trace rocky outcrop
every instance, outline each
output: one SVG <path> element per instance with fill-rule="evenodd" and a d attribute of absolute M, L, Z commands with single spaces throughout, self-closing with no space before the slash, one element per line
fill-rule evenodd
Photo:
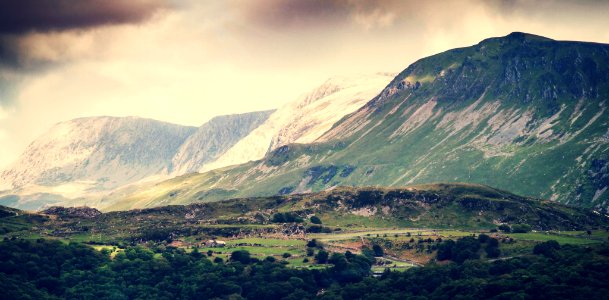
<path fill-rule="evenodd" d="M 55 206 L 44 209 L 41 213 L 48 215 L 54 215 L 62 217 L 90 218 L 96 217 L 102 214 L 100 211 L 94 208 L 88 207 L 82 206 L 84 207 L 66 207 Z"/>

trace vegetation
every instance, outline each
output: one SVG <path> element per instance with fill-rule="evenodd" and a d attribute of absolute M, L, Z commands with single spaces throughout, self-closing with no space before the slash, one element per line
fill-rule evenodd
<path fill-rule="evenodd" d="M 609 292 L 606 283 L 609 273 L 609 246 L 598 247 L 562 246 L 555 242 L 540 243 L 528 256 L 490 262 L 471 260 L 443 265 L 432 264 L 402 272 L 385 272 L 379 277 L 370 277 L 372 261 L 367 257 L 349 252 L 341 253 L 335 252 L 325 258 L 331 267 L 326 269 L 304 270 L 291 269 L 271 258 L 263 260 L 253 259 L 246 251 L 234 251 L 228 263 L 216 258 L 213 263 L 198 252 L 188 253 L 181 249 L 171 247 L 146 249 L 141 247 L 128 247 L 112 259 L 107 251 L 98 251 L 77 243 L 66 244 L 58 241 L 8 239 L 0 243 L 0 287 L 4 297 L 11 299 L 46 299 L 67 298 L 90 299 L 206 299 L 216 298 L 275 299 L 361 299 L 448 298 L 503 299 L 507 298 L 604 299 Z M 459 240 L 452 246 L 457 257 L 480 246 L 482 240 L 486 243 L 493 239 L 476 239 L 468 237 Z"/>
<path fill-rule="evenodd" d="M 318 224 L 318 225 L 322 224 L 322 223 L 321 219 L 317 216 L 316 217 L 315 215 L 310 217 L 310 222 L 313 224 Z"/>

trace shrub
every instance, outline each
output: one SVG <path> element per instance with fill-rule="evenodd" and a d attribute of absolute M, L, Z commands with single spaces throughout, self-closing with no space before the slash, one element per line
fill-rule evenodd
<path fill-rule="evenodd" d="M 311 216 L 310 219 L 311 223 L 316 224 L 322 224 L 322 222 L 320 218 L 314 215 L 315 216 Z"/>
<path fill-rule="evenodd" d="M 271 222 L 276 223 L 299 223 L 303 222 L 303 219 L 294 213 L 288 212 L 284 213 L 278 213 L 274 214 L 271 220 Z"/>
<path fill-rule="evenodd" d="M 554 257 L 556 252 L 556 251 L 560 249 L 560 245 L 557 241 L 553 240 L 551 240 L 536 245 L 533 250 L 533 253 L 538 255 L 542 255 L 548 257 Z"/>
<path fill-rule="evenodd" d="M 505 224 L 502 224 L 498 226 L 498 229 L 506 233 L 512 232 L 511 231 L 511 227 L 509 225 Z"/>
<path fill-rule="evenodd" d="M 251 256 L 249 252 L 245 250 L 236 250 L 238 251 L 233 251 L 230 256 L 230 261 L 240 262 L 240 263 L 244 264 L 248 264 L 251 260 Z"/>
<path fill-rule="evenodd" d="M 512 226 L 512 232 L 515 233 L 526 233 L 531 231 L 532 229 L 530 225 L 526 224 L 516 224 Z"/>

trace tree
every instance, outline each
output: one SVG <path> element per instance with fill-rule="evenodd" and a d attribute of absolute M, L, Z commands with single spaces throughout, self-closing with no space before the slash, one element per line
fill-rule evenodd
<path fill-rule="evenodd" d="M 438 250 L 436 256 L 436 258 L 440 261 L 449 260 L 453 258 L 452 253 L 455 243 L 453 240 L 446 240 L 446 241 L 439 244 L 438 246 Z"/>
<path fill-rule="evenodd" d="M 320 218 L 314 215 L 315 216 L 311 216 L 310 219 L 311 223 L 316 224 L 322 224 L 322 222 Z"/>
<path fill-rule="evenodd" d="M 383 248 L 379 245 L 378 244 L 374 244 L 372 248 L 375 257 L 382 257 L 384 254 Z"/>
<path fill-rule="evenodd" d="M 533 250 L 533 253 L 539 255 L 539 254 L 548 257 L 554 257 L 557 250 L 561 248 L 559 243 L 558 242 L 554 240 L 550 240 L 536 245 Z"/>
<path fill-rule="evenodd" d="M 307 242 L 307 247 L 313 247 L 313 248 L 318 246 L 317 244 L 317 240 L 315 239 L 313 239 Z"/>
<path fill-rule="evenodd" d="M 291 254 L 286 252 L 287 253 L 283 253 L 282 256 L 284 258 L 288 258 L 292 256 Z"/>
<path fill-rule="evenodd" d="M 485 249 L 486 253 L 488 258 L 497 258 L 500 256 L 501 252 L 499 249 L 500 248 L 492 247 L 487 246 Z"/>
<path fill-rule="evenodd" d="M 363 245 L 361 254 L 371 259 L 374 259 L 375 255 L 374 251 L 368 247 Z"/>
<path fill-rule="evenodd" d="M 484 234 L 480 234 L 478 237 L 479 242 L 482 243 L 486 243 L 489 239 L 490 237 L 488 235 Z"/>
<path fill-rule="evenodd" d="M 247 264 L 250 262 L 251 258 L 251 256 L 249 252 L 245 250 L 235 250 L 237 251 L 233 251 L 230 256 L 230 261 L 234 261 L 239 262 L 243 264 Z"/>
<path fill-rule="evenodd" d="M 315 256 L 315 260 L 320 264 L 324 264 L 327 263 L 329 255 L 329 253 L 328 252 L 324 250 L 320 250 Z"/>

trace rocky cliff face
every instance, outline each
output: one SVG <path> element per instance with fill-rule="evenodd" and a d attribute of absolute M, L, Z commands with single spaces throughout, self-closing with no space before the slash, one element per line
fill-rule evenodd
<path fill-rule="evenodd" d="M 283 106 L 276 111 L 259 127 L 254 130 L 228 150 L 215 161 L 204 166 L 201 171 L 209 170 L 221 167 L 243 163 L 263 158 L 266 153 L 289 143 L 309 143 L 314 141 L 329 129 L 342 117 L 358 109 L 383 89 L 392 78 L 389 74 L 372 74 L 355 76 L 330 78 L 320 86 L 292 102 Z"/>
<path fill-rule="evenodd" d="M 608 180 L 609 140 L 609 113 L 606 108 L 609 94 L 609 45 L 591 43 L 558 41 L 523 33 L 513 33 L 504 37 L 487 39 L 474 46 L 452 50 L 419 60 L 400 73 L 380 94 L 356 111 L 343 118 L 312 144 L 290 144 L 282 146 L 266 155 L 263 161 L 245 164 L 218 172 L 211 172 L 187 178 L 188 183 L 178 180 L 162 184 L 163 189 L 179 193 L 175 201 L 185 202 L 213 200 L 214 196 L 198 197 L 211 189 L 228 191 L 233 196 L 263 195 L 324 190 L 339 185 L 375 185 L 398 186 L 420 183 L 441 182 L 473 182 L 498 187 L 520 194 L 606 210 L 609 206 Z M 165 197 L 161 189 L 157 193 L 132 195 L 131 199 L 149 199 L 149 205 Z"/>
<path fill-rule="evenodd" d="M 265 122 L 274 111 L 274 110 L 222 116 L 216 117 L 204 124 L 181 145 L 171 162 L 171 168 L 170 173 L 173 175 L 180 175 L 191 172 L 195 172 L 216 160 L 229 149 L 259 126 Z"/>

